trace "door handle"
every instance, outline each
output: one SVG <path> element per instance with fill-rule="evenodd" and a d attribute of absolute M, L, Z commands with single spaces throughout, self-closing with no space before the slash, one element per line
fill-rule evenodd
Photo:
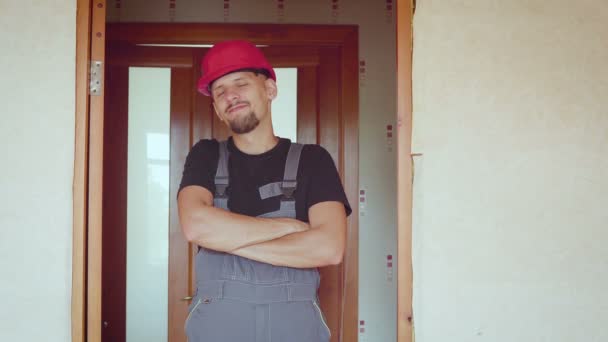
<path fill-rule="evenodd" d="M 181 297 L 181 301 L 188 301 L 193 299 L 193 297 L 191 296 L 187 296 L 182 298 Z"/>

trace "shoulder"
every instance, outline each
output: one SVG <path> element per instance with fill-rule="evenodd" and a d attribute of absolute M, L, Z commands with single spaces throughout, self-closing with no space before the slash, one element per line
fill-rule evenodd
<path fill-rule="evenodd" d="M 182 175 L 182 179 L 180 185 L 180 191 L 187 186 L 194 185 L 201 186 L 213 193 L 215 191 L 213 180 L 219 157 L 218 144 L 217 140 L 203 139 L 194 144 L 187 156 Z"/>
<path fill-rule="evenodd" d="M 307 144 L 303 146 L 300 159 L 299 175 L 306 176 L 316 177 L 334 172 L 336 168 L 336 165 L 330 153 L 322 146 L 315 144 Z"/>
<path fill-rule="evenodd" d="M 323 147 L 321 145 L 315 144 L 303 144 L 302 153 L 302 155 L 307 157 L 308 158 L 317 158 L 321 157 L 330 156 L 328 151 Z"/>
<path fill-rule="evenodd" d="M 306 165 L 311 164 L 316 165 L 320 164 L 333 163 L 333 159 L 329 152 L 323 147 L 319 145 L 315 144 L 305 144 L 302 149 L 301 157 L 301 161 Z"/>
<path fill-rule="evenodd" d="M 201 153 L 208 153 L 213 151 L 217 152 L 219 143 L 216 139 L 202 139 L 197 142 L 197 143 L 193 145 L 191 151 Z"/>
<path fill-rule="evenodd" d="M 213 160 L 219 158 L 219 142 L 215 139 L 202 139 L 195 143 L 192 147 L 189 153 L 189 158 L 193 158 L 207 160 Z"/>
<path fill-rule="evenodd" d="M 218 141 L 214 139 L 202 139 L 192 146 L 192 147 L 188 154 L 186 162 L 186 166 L 191 166 L 198 167 L 210 165 L 216 163 L 219 158 L 219 154 Z"/>

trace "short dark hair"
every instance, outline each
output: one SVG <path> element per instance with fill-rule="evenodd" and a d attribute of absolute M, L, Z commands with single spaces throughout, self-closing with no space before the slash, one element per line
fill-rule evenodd
<path fill-rule="evenodd" d="M 271 77 L 271 74 L 269 70 L 262 68 L 245 68 L 241 69 L 238 69 L 227 73 L 210 82 L 208 88 L 208 89 L 211 94 L 211 89 L 214 82 L 218 79 L 222 77 L 231 73 L 238 72 L 253 72 L 256 76 L 261 75 L 265 76 L 267 79 Z"/>

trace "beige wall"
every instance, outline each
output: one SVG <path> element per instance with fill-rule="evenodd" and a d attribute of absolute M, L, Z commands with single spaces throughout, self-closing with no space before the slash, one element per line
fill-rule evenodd
<path fill-rule="evenodd" d="M 605 0 L 565 1 L 516 0 L 504 1 L 471 0 L 465 1 L 420 0 L 415 18 L 414 79 L 414 151 L 424 153 L 415 163 L 414 228 L 415 324 L 418 341 L 608 341 L 608 247 L 608 65 L 608 4 Z"/>
<path fill-rule="evenodd" d="M 0 101 L 2 108 L 0 115 L 0 277 L 0 341 L 28 342 L 33 341 L 65 342 L 70 340 L 71 232 L 72 185 L 74 138 L 75 4 L 75 0 L 57 0 L 49 2 L 31 1 L 0 1 L 0 40 L 2 44 L 0 56 Z"/>
<path fill-rule="evenodd" d="M 425 154 L 416 160 L 414 224 L 415 322 L 418 341 L 607 341 L 605 318 L 608 314 L 608 250 L 605 246 L 608 236 L 608 158 L 607 70 L 608 8 L 604 0 L 564 1 L 515 0 L 509 1 L 419 1 L 415 20 L 414 81 L 414 151 Z M 3 43 L 0 64 L 5 69 L 0 80 L 0 98 L 4 107 L 0 118 L 0 143 L 3 159 L 0 174 L 0 341 L 69 341 L 69 315 L 71 251 L 71 192 L 74 125 L 74 89 L 75 1 L 61 0 L 48 4 L 0 1 L 0 39 Z M 361 59 L 368 62 L 361 78 L 361 183 L 371 196 L 362 219 L 362 236 L 372 244 L 362 246 L 362 271 L 367 278 L 362 285 L 361 309 L 371 326 L 361 341 L 390 341 L 392 322 L 381 321 L 392 295 L 381 293 L 392 288 L 381 270 L 385 251 L 394 247 L 390 242 L 394 220 L 386 218 L 373 225 L 378 217 L 394 217 L 389 184 L 379 180 L 393 176 L 375 165 L 394 164 L 385 139 L 385 124 L 392 122 L 394 79 L 392 28 L 386 9 L 377 10 L 372 1 L 361 7 L 343 3 L 337 13 L 330 8 L 307 17 L 316 23 L 365 23 L 361 30 Z M 314 12 L 328 2 L 311 2 L 306 6 L 294 1 L 290 11 L 259 11 L 260 21 L 303 22 L 298 13 Z M 184 20 L 211 15 L 208 7 L 190 12 L 183 8 Z M 176 12 L 155 12 L 159 20 L 175 20 Z M 234 0 L 231 16 L 245 16 Z"/>

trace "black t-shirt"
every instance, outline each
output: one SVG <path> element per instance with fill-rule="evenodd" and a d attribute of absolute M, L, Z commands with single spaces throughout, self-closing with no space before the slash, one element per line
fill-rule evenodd
<path fill-rule="evenodd" d="M 262 200 L 259 193 L 258 188 L 267 184 L 283 180 L 285 164 L 291 141 L 282 137 L 276 146 L 264 153 L 257 155 L 251 155 L 241 152 L 235 145 L 231 137 L 228 141 L 229 161 L 229 185 L 227 192 L 229 197 L 228 204 L 230 211 L 250 216 L 257 216 L 280 209 L 280 195 Z M 322 147 L 318 145 L 305 145 L 301 153 L 297 176 L 297 188 L 294 194 L 296 205 L 296 218 L 308 223 L 308 209 L 315 204 L 327 201 L 338 201 L 344 204 L 348 216 L 352 211 L 347 199 L 337 170 L 330 154 Z M 219 159 L 219 144 L 217 140 L 205 140 L 200 141 L 194 145 L 187 157 L 179 190 L 187 186 L 194 185 L 202 186 L 214 194 L 215 190 L 214 180 Z"/>

